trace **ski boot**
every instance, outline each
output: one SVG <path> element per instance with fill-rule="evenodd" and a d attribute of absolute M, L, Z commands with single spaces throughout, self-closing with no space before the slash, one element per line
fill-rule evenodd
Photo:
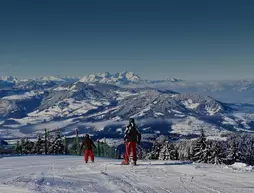
<path fill-rule="evenodd" d="M 120 164 L 123 165 L 129 165 L 129 163 L 124 161 Z"/>

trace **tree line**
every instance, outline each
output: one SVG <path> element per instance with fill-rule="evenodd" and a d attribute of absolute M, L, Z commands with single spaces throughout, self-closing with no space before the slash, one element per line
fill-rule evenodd
<path fill-rule="evenodd" d="M 22 139 L 18 141 L 14 149 L 13 153 L 24 155 L 38 154 L 51 155 L 64 155 L 62 154 L 69 155 L 83 155 L 83 150 L 80 151 L 82 137 L 81 140 L 78 134 L 78 130 L 76 130 L 76 136 L 73 138 L 69 138 L 63 137 L 59 131 L 58 132 L 54 132 L 53 134 L 46 129 L 45 130 L 44 136 L 38 135 L 37 139 L 34 141 L 27 139 Z M 116 148 L 108 145 L 105 140 L 102 142 L 98 140 L 95 143 L 97 147 L 94 151 L 95 156 L 103 157 L 116 158 L 120 158 L 120 154 Z"/>
<path fill-rule="evenodd" d="M 193 140 L 185 140 L 177 142 L 169 142 L 168 137 L 166 136 L 161 136 L 155 140 L 151 151 L 146 155 L 146 159 L 172 160 L 185 160 L 192 161 L 200 163 L 219 164 L 225 164 L 230 165 L 236 162 L 240 162 L 245 163 L 249 165 L 254 165 L 254 134 L 248 133 L 235 133 L 229 134 L 225 140 L 214 140 L 208 139 L 205 135 L 203 130 L 201 130 L 200 138 Z"/>

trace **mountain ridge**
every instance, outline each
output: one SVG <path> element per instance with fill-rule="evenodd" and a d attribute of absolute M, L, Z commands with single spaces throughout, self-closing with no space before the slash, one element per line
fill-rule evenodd
<path fill-rule="evenodd" d="M 39 133 L 43 132 L 44 128 L 51 128 L 51 130 L 60 129 L 67 134 L 77 127 L 83 132 L 87 132 L 96 133 L 96 132 L 113 133 L 118 132 L 119 128 L 123 128 L 130 117 L 135 118 L 141 126 L 143 132 L 153 132 L 189 134 L 198 134 L 201 127 L 205 128 L 207 133 L 213 135 L 219 135 L 226 132 L 230 132 L 240 130 L 252 132 L 254 124 L 251 120 L 254 116 L 253 112 L 247 112 L 243 115 L 239 114 L 236 116 L 235 112 L 241 112 L 242 107 L 238 105 L 232 106 L 214 99 L 208 96 L 203 96 L 193 93 L 180 93 L 169 90 L 163 90 L 152 88 L 126 88 L 110 84 L 94 83 L 76 82 L 63 85 L 56 85 L 50 89 L 46 87 L 41 90 L 32 90 L 16 95 L 11 94 L 0 99 L 0 136 L 22 136 L 24 135 L 33 136 Z M 252 106 L 247 107 L 252 109 Z"/>

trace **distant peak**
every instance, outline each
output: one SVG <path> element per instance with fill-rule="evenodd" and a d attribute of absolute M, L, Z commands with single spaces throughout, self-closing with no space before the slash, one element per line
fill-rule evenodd
<path fill-rule="evenodd" d="M 103 72 L 96 74 L 91 74 L 82 78 L 80 81 L 81 82 L 91 82 L 106 83 L 123 84 L 136 83 L 142 80 L 141 79 L 139 76 L 132 72 L 124 71 L 125 72 L 115 73 Z"/>
<path fill-rule="evenodd" d="M 175 78 L 169 78 L 166 80 L 173 82 L 179 82 L 183 81 L 183 80 Z"/>
<path fill-rule="evenodd" d="M 7 82 L 9 82 L 13 83 L 17 81 L 18 79 L 18 78 L 11 76 L 0 76 L 0 80 Z"/>

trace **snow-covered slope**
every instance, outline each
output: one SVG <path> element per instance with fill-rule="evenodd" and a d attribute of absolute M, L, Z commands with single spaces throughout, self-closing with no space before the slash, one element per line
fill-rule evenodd
<path fill-rule="evenodd" d="M 51 81 L 41 81 L 31 80 L 28 80 L 24 81 L 20 81 L 16 83 L 13 87 L 15 89 L 17 89 L 29 91 L 38 90 L 42 90 L 46 89 L 51 88 L 57 85 L 55 82 Z"/>
<path fill-rule="evenodd" d="M 23 157 L 14 157 L 0 158 L 0 192 L 7 193 L 25 192 L 28 193 L 50 193 L 54 192 L 69 193 L 81 193 L 85 192 L 104 193 L 163 193 L 187 193 L 191 192 L 200 193 L 239 193 L 249 193 L 253 191 L 254 184 L 253 179 L 254 175 L 253 170 L 249 167 L 248 171 L 244 171 L 244 167 L 229 167 L 201 164 L 193 164 L 190 162 L 168 161 L 138 161 L 139 165 L 135 167 L 129 166 L 121 166 L 120 163 L 123 160 L 113 160 L 109 159 L 95 158 L 95 163 L 91 163 L 85 164 L 81 156 L 25 156 Z"/>
<path fill-rule="evenodd" d="M 119 109 L 113 113 L 117 115 L 124 118 L 132 117 L 140 119 L 141 118 L 159 117 L 163 118 L 171 118 L 177 116 L 178 118 L 181 114 L 182 117 L 194 114 L 199 115 L 205 115 L 210 116 L 226 112 L 225 106 L 217 101 L 209 97 L 205 97 L 193 94 L 179 94 L 172 92 L 162 92 L 158 90 L 147 89 L 149 90 L 144 90 L 140 92 L 137 96 L 128 97 L 124 100 L 119 103 Z"/>
<path fill-rule="evenodd" d="M 20 118 L 25 117 L 27 113 L 34 111 L 34 109 L 40 106 L 41 101 L 44 95 L 44 92 L 42 91 L 37 92 L 33 91 L 29 92 L 27 92 L 23 94 L 15 94 L 7 96 L 0 98 L 0 120 L 7 117 L 8 118 Z"/>

